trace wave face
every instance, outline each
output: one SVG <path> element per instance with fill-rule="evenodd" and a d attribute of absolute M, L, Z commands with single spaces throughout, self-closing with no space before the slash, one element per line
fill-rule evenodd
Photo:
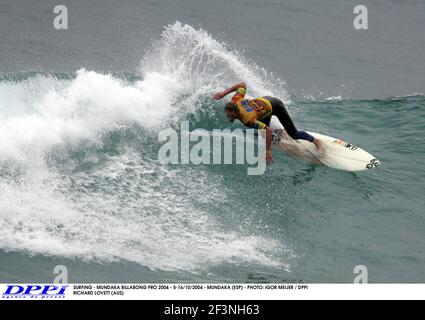
<path fill-rule="evenodd" d="M 137 74 L 104 74 L 82 69 L 73 74 L 25 73 L 5 74 L 0 77 L 0 245 L 3 262 L 11 253 L 43 259 L 50 257 L 90 264 L 121 263 L 123 272 L 127 272 L 126 262 L 148 269 L 150 275 L 157 273 L 156 281 L 174 281 L 179 273 L 189 274 L 188 281 L 289 281 L 352 282 L 352 268 L 360 262 L 379 272 L 375 281 L 391 281 L 399 266 L 409 270 L 399 282 L 413 281 L 423 275 L 424 241 L 422 236 L 424 203 L 421 184 L 425 175 L 425 165 L 417 160 L 423 157 L 423 126 L 425 99 L 421 94 L 377 100 L 344 100 L 341 96 L 321 99 L 289 97 L 284 82 L 246 58 L 241 53 L 214 39 L 207 32 L 179 23 L 165 27 L 160 38 L 147 49 Z M 242 80 L 246 81 L 251 96 L 274 95 L 286 102 L 297 126 L 348 140 L 363 147 L 382 161 L 382 167 L 372 172 L 354 174 L 300 162 L 276 151 L 274 165 L 261 176 L 247 176 L 244 165 L 161 165 L 158 161 L 158 131 L 167 128 L 179 128 L 181 120 L 190 120 L 191 129 L 204 128 L 208 130 L 229 127 L 223 114 L 223 103 L 212 101 L 211 93 Z M 138 282 L 141 273 L 135 274 L 131 281 Z M 74 275 L 75 281 L 83 279 L 83 275 Z M 106 281 L 124 278 L 109 276 Z"/>
<path fill-rule="evenodd" d="M 253 94 L 266 91 L 270 87 L 266 73 L 256 66 L 244 61 L 240 55 L 213 39 L 204 31 L 177 23 L 168 27 L 143 59 L 138 76 L 102 74 L 81 69 L 75 75 L 33 74 L 3 75 L 0 84 L 0 159 L 1 163 L 0 204 L 0 247 L 4 250 L 82 258 L 86 260 L 107 261 L 126 260 L 136 262 L 151 269 L 197 271 L 224 263 L 244 264 L 251 263 L 289 268 L 289 261 L 274 252 L 281 252 L 290 259 L 292 255 L 290 249 L 266 233 L 256 230 L 242 230 L 239 220 L 226 225 L 222 220 L 231 221 L 235 213 L 227 205 L 231 200 L 221 175 L 190 166 L 163 166 L 156 161 L 159 145 L 157 135 L 160 129 L 178 124 L 191 116 L 195 127 L 201 127 L 204 121 L 221 122 L 221 113 L 215 116 L 210 97 L 212 91 L 240 79 L 247 79 Z"/>

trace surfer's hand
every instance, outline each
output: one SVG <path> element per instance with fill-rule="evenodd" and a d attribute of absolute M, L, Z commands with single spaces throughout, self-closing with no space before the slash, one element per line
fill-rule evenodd
<path fill-rule="evenodd" d="M 271 151 L 266 151 L 266 163 L 267 165 L 271 165 L 273 162 L 272 158 Z"/>
<path fill-rule="evenodd" d="M 214 94 L 213 97 L 214 100 L 219 100 L 221 99 L 225 96 L 222 92 L 218 92 Z"/>

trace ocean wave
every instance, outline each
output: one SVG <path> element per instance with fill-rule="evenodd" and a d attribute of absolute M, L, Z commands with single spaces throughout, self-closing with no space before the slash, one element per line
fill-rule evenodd
<path fill-rule="evenodd" d="M 156 160 L 158 147 L 157 134 L 161 128 L 177 124 L 182 120 L 198 115 L 207 119 L 217 118 L 214 108 L 222 104 L 210 100 L 212 92 L 242 80 L 247 82 L 251 95 L 279 93 L 285 99 L 283 84 L 257 66 L 246 61 L 241 54 L 212 38 L 207 32 L 178 23 L 166 27 L 163 33 L 142 59 L 139 73 L 119 75 L 107 74 L 81 69 L 74 74 L 50 74 L 35 72 L 4 75 L 0 79 L 0 214 L 1 249 L 49 255 L 58 255 L 100 261 L 129 260 L 153 269 L 172 270 L 206 270 L 221 263 L 245 264 L 250 263 L 289 269 L 292 252 L 287 246 L 265 234 L 239 230 L 237 220 L 231 228 L 216 216 L 217 203 L 225 210 L 228 199 L 220 178 L 199 168 L 174 168 L 161 166 Z M 205 113 L 206 104 L 210 111 Z"/>

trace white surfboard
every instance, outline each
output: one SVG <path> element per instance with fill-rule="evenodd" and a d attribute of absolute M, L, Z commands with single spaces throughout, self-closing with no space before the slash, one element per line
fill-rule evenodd
<path fill-rule="evenodd" d="M 273 145 L 278 148 L 285 151 L 295 157 L 314 163 L 321 163 L 336 169 L 348 171 L 359 171 L 371 169 L 380 165 L 380 162 L 374 156 L 357 146 L 339 139 L 313 132 L 307 131 L 309 134 L 319 139 L 323 142 L 325 149 L 324 153 L 320 154 L 314 144 L 302 139 L 295 140 L 288 136 L 284 130 L 279 130 L 277 135 L 274 136 L 273 141 Z"/>

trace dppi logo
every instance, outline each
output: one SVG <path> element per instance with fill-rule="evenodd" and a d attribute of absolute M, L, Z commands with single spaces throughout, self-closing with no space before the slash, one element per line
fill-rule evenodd
<path fill-rule="evenodd" d="M 10 299 L 11 298 L 54 298 L 58 299 L 65 298 L 65 291 L 68 285 L 24 285 L 26 286 L 20 285 L 7 285 L 6 291 L 2 294 L 2 298 Z"/>

